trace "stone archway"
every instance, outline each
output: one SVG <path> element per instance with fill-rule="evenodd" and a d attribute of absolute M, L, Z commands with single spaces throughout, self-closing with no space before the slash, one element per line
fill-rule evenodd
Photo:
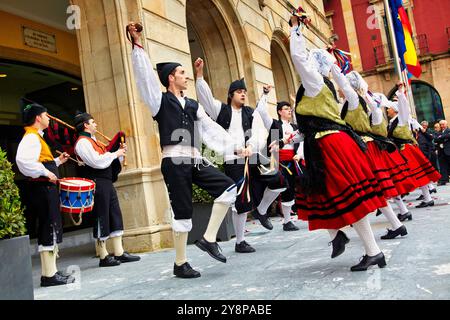
<path fill-rule="evenodd" d="M 199 56 L 203 58 L 205 62 L 205 77 L 209 84 L 216 98 L 222 101 L 226 100 L 229 84 L 233 81 L 241 77 L 245 77 L 248 89 L 249 99 L 250 106 L 256 99 L 255 92 L 254 78 L 250 64 L 251 60 L 246 38 L 238 18 L 234 11 L 233 7 L 227 1 L 207 0 L 188 0 L 186 4 L 187 25 L 192 62 Z"/>
<path fill-rule="evenodd" d="M 295 95 L 296 89 L 298 85 L 296 79 L 293 66 L 289 55 L 288 40 L 287 36 L 280 30 L 276 30 L 273 34 L 271 45 L 271 58 L 272 70 L 274 78 L 276 96 L 278 101 L 286 101 L 290 102 L 290 96 Z"/>

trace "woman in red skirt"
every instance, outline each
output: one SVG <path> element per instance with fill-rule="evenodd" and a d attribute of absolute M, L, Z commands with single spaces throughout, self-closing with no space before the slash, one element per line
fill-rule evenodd
<path fill-rule="evenodd" d="M 292 26 L 290 45 L 292 60 L 303 82 L 297 94 L 296 105 L 296 116 L 300 131 L 305 135 L 304 150 L 306 170 L 297 182 L 296 202 L 299 218 L 308 221 L 310 230 L 327 229 L 331 236 L 333 247 L 332 258 L 342 254 L 349 240 L 340 229 L 351 224 L 357 232 L 364 245 L 366 253 L 360 263 L 352 267 L 351 271 L 365 271 L 370 265 L 386 266 L 385 258 L 375 240 L 367 215 L 378 208 L 386 206 L 386 202 L 375 177 L 364 153 L 366 147 L 361 139 L 340 117 L 339 109 L 334 90 L 329 80 L 323 77 L 329 75 L 331 67 L 334 63 L 332 56 L 324 50 L 312 50 L 309 59 L 305 43 L 297 17 L 293 16 L 290 21 Z"/>
<path fill-rule="evenodd" d="M 409 104 L 405 95 L 403 83 L 399 83 L 396 95 L 399 101 L 389 101 L 387 104 L 387 112 L 390 119 L 388 127 L 388 137 L 392 139 L 398 146 L 401 154 L 407 162 L 410 169 L 410 176 L 414 179 L 416 186 L 421 189 L 424 199 L 416 208 L 421 208 L 435 205 L 431 197 L 428 187 L 429 183 L 439 181 L 440 175 L 435 169 L 419 148 L 416 141 L 413 136 L 409 126 L 410 115 Z M 412 219 L 411 213 L 405 218 Z"/>
<path fill-rule="evenodd" d="M 353 71 L 345 77 L 337 65 L 333 65 L 331 70 L 334 79 L 340 88 L 339 93 L 347 99 L 341 111 L 341 118 L 357 132 L 365 142 L 368 150 L 365 154 L 367 158 L 367 162 L 370 166 L 374 175 L 379 183 L 379 191 L 383 194 L 385 199 L 390 199 L 398 196 L 399 192 L 396 188 L 391 173 L 397 165 L 390 158 L 390 153 L 396 151 L 396 146 L 385 137 L 375 134 L 374 133 L 370 124 L 369 111 L 366 101 L 362 98 L 368 90 L 367 84 L 357 72 Z M 403 236 L 407 235 L 407 229 L 398 219 L 388 201 L 386 206 L 379 209 L 384 215 L 390 223 L 392 227 L 381 239 L 393 239 L 400 235 Z M 362 96 L 358 95 L 356 90 L 360 91 Z M 397 171 L 397 177 L 401 174 Z M 415 185 L 411 183 L 411 189 Z"/>

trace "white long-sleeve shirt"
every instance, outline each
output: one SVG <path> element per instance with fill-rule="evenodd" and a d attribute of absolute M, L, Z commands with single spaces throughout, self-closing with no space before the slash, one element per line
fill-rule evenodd
<path fill-rule="evenodd" d="M 398 98 L 398 112 L 399 126 L 409 125 L 410 114 L 409 103 L 404 92 L 398 91 L 397 89 L 396 94 Z"/>
<path fill-rule="evenodd" d="M 153 70 L 153 66 L 146 52 L 141 48 L 136 46 L 133 50 L 132 55 L 132 60 L 136 83 L 142 99 L 151 112 L 152 116 L 156 116 L 160 109 L 162 101 L 162 94 L 158 80 Z M 196 124 L 199 132 L 196 132 L 204 143 L 211 149 L 223 155 L 233 154 L 236 147 L 232 139 L 226 131 L 220 126 L 209 118 L 200 103 L 197 113 L 197 119 Z M 180 145 L 163 146 L 162 155 L 163 158 L 174 157 L 184 157 L 201 158 L 201 154 L 197 148 L 190 146 Z M 184 109 L 186 102 L 183 97 L 177 97 Z"/>
<path fill-rule="evenodd" d="M 306 43 L 300 28 L 293 27 L 291 28 L 290 49 L 291 55 L 293 63 L 297 71 L 300 76 L 302 83 L 305 89 L 305 96 L 310 97 L 314 97 L 319 94 L 322 89 L 324 85 L 324 81 L 322 75 L 318 71 L 314 69 L 308 61 L 308 54 L 306 50 Z"/>
<path fill-rule="evenodd" d="M 382 123 L 383 119 L 383 114 L 381 109 L 376 101 L 367 93 L 365 97 L 365 99 L 368 104 L 369 108 L 371 112 L 372 120 L 372 125 L 378 125 Z"/>
<path fill-rule="evenodd" d="M 41 143 L 38 137 L 34 134 L 27 134 L 23 138 L 19 144 L 16 156 L 16 162 L 19 170 L 24 176 L 32 178 L 47 177 L 50 171 L 46 169 L 44 165 L 39 161 L 41 150 Z M 61 163 L 59 158 L 55 158 L 54 160 L 57 166 L 59 167 Z M 44 133 L 40 129 L 38 132 L 42 138 Z"/>
<path fill-rule="evenodd" d="M 103 154 L 99 154 L 93 147 L 91 142 L 83 138 L 78 141 L 75 148 L 75 152 L 82 161 L 87 165 L 95 169 L 105 169 L 109 167 L 113 161 L 117 158 L 117 154 L 113 153 L 107 152 Z M 91 138 L 95 141 L 97 140 L 93 135 Z"/>
<path fill-rule="evenodd" d="M 358 95 L 353 88 L 352 88 L 348 79 L 341 71 L 339 67 L 335 64 L 331 66 L 331 72 L 334 80 L 335 80 L 339 87 L 343 92 L 346 99 L 349 103 L 348 105 L 348 109 L 349 111 L 356 110 L 359 105 L 359 99 Z"/>
<path fill-rule="evenodd" d="M 287 135 L 295 134 L 293 138 L 289 144 L 285 144 L 283 148 L 285 150 L 294 149 L 294 144 L 303 142 L 304 136 L 297 131 L 294 130 L 290 122 L 282 120 L 282 125 L 283 137 L 279 137 L 282 139 Z M 270 131 L 273 121 L 277 121 L 270 117 L 268 110 L 267 105 L 268 104 L 264 103 L 259 104 L 255 111 L 260 114 L 265 126 L 266 130 Z M 297 150 L 297 155 L 301 151 L 302 147 Z"/>
<path fill-rule="evenodd" d="M 264 121 L 258 112 L 253 112 L 252 127 L 252 132 L 251 136 L 245 144 L 245 134 L 242 125 L 242 109 L 236 109 L 231 106 L 232 115 L 229 129 L 227 131 L 233 140 L 234 144 L 240 148 L 244 148 L 246 146 L 251 146 L 254 153 L 261 151 L 265 146 L 267 142 L 267 132 Z M 206 111 L 210 116 L 212 120 L 216 121 L 222 107 L 222 102 L 216 99 L 215 99 L 209 86 L 203 77 L 198 77 L 196 83 L 196 89 L 200 104 L 203 105 Z M 264 94 L 259 101 L 257 108 L 262 107 L 267 105 L 267 95 Z M 239 156 L 229 155 L 225 157 L 225 161 L 229 161 L 237 159 Z"/>

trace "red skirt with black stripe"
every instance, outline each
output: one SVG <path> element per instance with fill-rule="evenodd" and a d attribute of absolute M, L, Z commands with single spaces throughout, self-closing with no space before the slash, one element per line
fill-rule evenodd
<path fill-rule="evenodd" d="M 318 144 L 321 150 L 324 164 L 326 190 L 325 194 L 318 194 L 306 195 L 300 192 L 296 192 L 296 202 L 298 217 L 303 220 L 308 220 L 309 230 L 324 229 L 338 229 L 357 222 L 368 214 L 387 205 L 385 198 L 380 190 L 380 186 L 367 161 L 367 157 L 347 133 L 340 132 L 328 135 L 318 140 Z M 309 166 L 306 162 L 306 171 Z"/>
<path fill-rule="evenodd" d="M 382 150 L 379 149 L 377 145 L 374 141 L 367 142 L 368 149 L 365 154 L 368 159 L 368 162 L 379 184 L 379 189 L 377 190 L 382 192 L 385 198 L 389 199 L 398 196 L 399 194 L 390 175 L 390 171 L 389 170 L 391 166 L 386 160 Z"/>
<path fill-rule="evenodd" d="M 410 176 L 415 180 L 416 188 L 425 186 L 431 182 L 437 182 L 441 177 L 440 173 L 436 171 L 434 167 L 419 148 L 420 147 L 410 144 L 405 144 L 404 149 L 400 151 L 403 157 L 405 158 L 410 169 Z"/>
<path fill-rule="evenodd" d="M 390 176 L 400 196 L 413 191 L 417 188 L 415 180 L 410 176 L 410 169 L 406 161 L 402 156 L 398 150 L 394 150 L 396 151 L 390 153 L 384 150 L 382 153 L 388 168 Z"/>

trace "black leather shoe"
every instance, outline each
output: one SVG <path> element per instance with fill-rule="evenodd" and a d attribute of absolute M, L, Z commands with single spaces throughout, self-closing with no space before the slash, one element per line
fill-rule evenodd
<path fill-rule="evenodd" d="M 342 254 L 345 250 L 345 246 L 348 242 L 349 244 L 349 239 L 344 232 L 343 232 L 339 230 L 336 236 L 328 245 L 332 244 L 333 248 L 331 258 L 334 258 Z"/>
<path fill-rule="evenodd" d="M 63 277 L 68 277 L 72 275 L 63 271 L 57 271 L 56 273 Z"/>
<path fill-rule="evenodd" d="M 111 267 L 120 265 L 122 263 L 118 260 L 117 260 L 112 256 L 107 255 L 104 259 L 100 259 L 99 266 L 100 267 Z"/>
<path fill-rule="evenodd" d="M 382 214 L 381 210 L 377 209 L 376 216 L 378 216 Z"/>
<path fill-rule="evenodd" d="M 41 276 L 41 287 L 46 287 L 62 285 L 73 283 L 76 279 L 71 276 L 63 276 L 59 273 L 57 271 L 54 276 L 50 277 Z"/>
<path fill-rule="evenodd" d="M 269 230 L 273 230 L 273 226 L 267 214 L 263 215 L 260 214 L 257 209 L 256 209 L 252 211 L 252 213 L 253 217 L 259 220 L 262 226 Z"/>
<path fill-rule="evenodd" d="M 425 196 L 421 195 L 415 200 L 418 201 L 422 200 L 425 198 L 423 197 Z"/>
<path fill-rule="evenodd" d="M 139 261 L 141 258 L 138 256 L 132 255 L 127 252 L 125 252 L 120 256 L 115 256 L 114 258 L 122 263 L 132 262 Z"/>
<path fill-rule="evenodd" d="M 242 253 L 252 253 L 256 251 L 254 248 L 245 241 L 242 241 L 242 242 L 238 244 L 236 242 L 235 247 L 235 252 Z"/>
<path fill-rule="evenodd" d="M 196 246 L 200 248 L 202 251 L 206 251 L 210 256 L 217 260 L 221 262 L 226 263 L 226 257 L 219 252 L 221 249 L 217 243 L 218 242 L 209 242 L 202 238 L 202 239 L 195 242 Z"/>
<path fill-rule="evenodd" d="M 187 262 L 180 266 L 176 266 L 178 265 L 174 264 L 174 269 L 173 273 L 176 277 L 183 278 L 197 278 L 201 276 L 201 274 L 197 271 L 192 268 L 188 262 Z"/>
<path fill-rule="evenodd" d="M 373 265 L 377 265 L 381 268 L 384 268 L 386 265 L 384 254 L 381 252 L 375 256 L 371 257 L 367 255 L 364 255 L 360 262 L 356 265 L 351 267 L 351 271 L 366 271 L 369 267 Z"/>
<path fill-rule="evenodd" d="M 398 219 L 402 222 L 406 220 L 412 220 L 412 214 L 409 212 L 408 212 L 404 214 L 399 214 L 397 215 Z"/>
<path fill-rule="evenodd" d="M 286 231 L 297 231 L 300 229 L 291 221 L 287 222 L 289 223 L 283 224 L 283 230 Z"/>
<path fill-rule="evenodd" d="M 422 201 L 419 205 L 416 206 L 416 208 L 421 208 L 434 206 L 434 201 L 432 200 L 433 201 L 426 202 Z"/>
<path fill-rule="evenodd" d="M 397 237 L 399 235 L 403 236 L 407 235 L 407 230 L 405 226 L 402 226 L 396 229 L 397 230 L 392 230 L 388 229 L 388 231 L 386 235 L 382 236 L 381 235 L 381 239 L 385 240 L 386 239 L 393 239 Z"/>
<path fill-rule="evenodd" d="M 435 188 L 431 189 L 429 192 L 431 193 L 429 194 L 436 193 L 437 193 L 437 189 Z"/>

